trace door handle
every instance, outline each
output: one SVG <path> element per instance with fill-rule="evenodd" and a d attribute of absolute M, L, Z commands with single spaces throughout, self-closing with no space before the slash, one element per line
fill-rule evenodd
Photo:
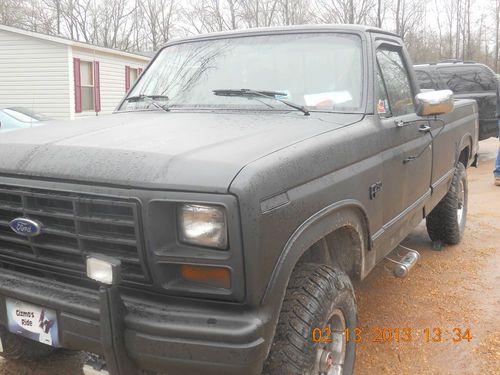
<path fill-rule="evenodd" d="M 428 125 L 421 125 L 419 128 L 419 132 L 426 133 L 431 131 L 432 129 L 432 127 Z"/>

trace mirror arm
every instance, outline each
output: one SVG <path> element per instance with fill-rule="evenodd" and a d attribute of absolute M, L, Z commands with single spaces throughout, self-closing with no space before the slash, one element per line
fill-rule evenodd
<path fill-rule="evenodd" d="M 405 121 L 401 120 L 394 120 L 394 123 L 397 128 L 402 128 L 402 127 L 416 123 L 418 120 Z"/>

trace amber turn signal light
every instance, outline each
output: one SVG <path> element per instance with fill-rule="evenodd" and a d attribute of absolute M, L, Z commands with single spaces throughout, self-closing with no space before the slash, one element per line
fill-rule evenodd
<path fill-rule="evenodd" d="M 208 284 L 212 286 L 222 288 L 229 289 L 231 285 L 231 273 L 229 269 L 221 267 L 202 266 L 182 265 L 181 268 L 181 275 L 184 280 L 189 281 L 198 282 Z"/>

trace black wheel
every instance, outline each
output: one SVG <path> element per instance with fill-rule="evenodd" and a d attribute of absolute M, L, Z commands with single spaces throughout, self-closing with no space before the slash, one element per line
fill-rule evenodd
<path fill-rule="evenodd" d="M 264 375 L 349 375 L 353 373 L 355 357 L 355 344 L 353 340 L 346 340 L 346 327 L 352 332 L 357 324 L 357 310 L 353 287 L 349 278 L 346 274 L 338 269 L 325 265 L 306 263 L 297 266 L 292 275 L 286 293 L 271 350 L 264 367 Z M 313 332 L 316 328 L 316 334 L 313 341 Z M 330 342 L 314 342 L 316 341 L 332 341 Z M 317 340 L 321 337 L 326 340 Z"/>
<path fill-rule="evenodd" d="M 466 169 L 462 163 L 458 163 L 457 167 L 454 174 L 450 188 L 446 195 L 438 204 L 426 218 L 426 223 L 428 234 L 433 241 L 441 241 L 448 244 L 457 244 L 461 241 L 464 231 L 466 222 L 468 199 L 468 190 Z"/>
<path fill-rule="evenodd" d="M 47 357 L 55 351 L 55 348 L 11 333 L 0 327 L 0 334 L 2 338 L 3 352 L 0 352 L 0 356 L 12 360 L 16 360 L 31 361 Z"/>

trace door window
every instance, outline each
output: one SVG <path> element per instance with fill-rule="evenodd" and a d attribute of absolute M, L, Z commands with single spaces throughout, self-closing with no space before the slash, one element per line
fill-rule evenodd
<path fill-rule="evenodd" d="M 446 86 L 455 93 L 468 93 L 477 92 L 494 91 L 496 88 L 496 83 L 492 74 L 488 74 L 487 70 L 477 65 L 475 66 L 460 66 L 442 67 L 438 68 L 439 73 Z"/>
<path fill-rule="evenodd" d="M 399 116 L 416 112 L 415 111 L 412 92 L 408 74 L 402 59 L 401 54 L 397 51 L 385 49 L 379 49 L 377 52 L 377 59 L 385 86 L 386 87 L 390 106 L 393 116 Z"/>
<path fill-rule="evenodd" d="M 392 117 L 392 112 L 391 112 L 389 100 L 386 88 L 380 70 L 380 68 L 377 63 L 376 78 L 376 110 L 379 116 L 383 118 Z"/>
<path fill-rule="evenodd" d="M 415 71 L 417 80 L 420 88 L 423 89 L 434 89 L 436 88 L 430 74 L 424 71 L 417 70 Z"/>

